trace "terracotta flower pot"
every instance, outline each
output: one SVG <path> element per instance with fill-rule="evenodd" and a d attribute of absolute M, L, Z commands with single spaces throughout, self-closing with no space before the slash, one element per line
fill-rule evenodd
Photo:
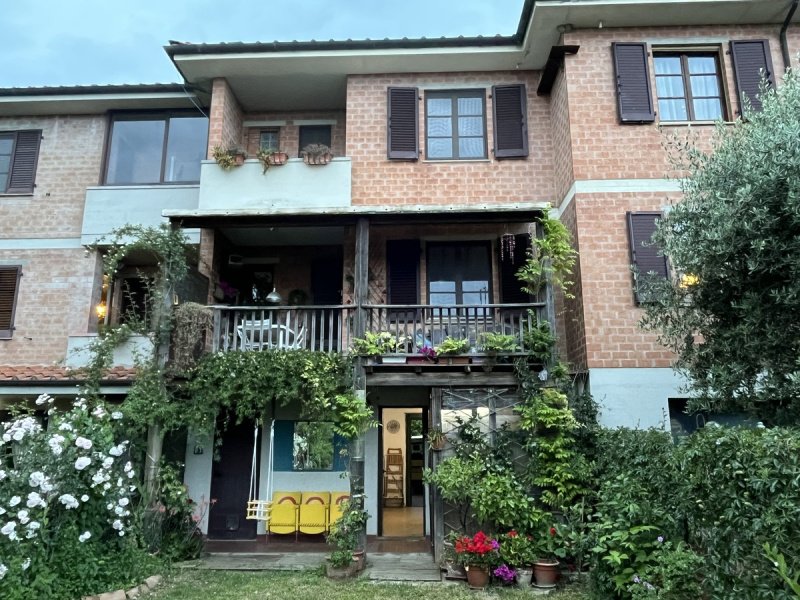
<path fill-rule="evenodd" d="M 555 587 L 559 574 L 559 562 L 556 560 L 552 560 L 542 559 L 535 562 L 533 566 L 533 574 L 536 582 L 536 586 L 546 588 Z"/>
<path fill-rule="evenodd" d="M 488 585 L 489 579 L 489 571 L 488 567 L 473 565 L 467 565 L 465 569 L 466 571 L 468 584 L 471 589 L 483 589 Z"/>
<path fill-rule="evenodd" d="M 288 160 L 288 154 L 284 152 L 274 152 L 269 156 L 268 160 L 270 165 L 280 166 L 285 164 Z"/>

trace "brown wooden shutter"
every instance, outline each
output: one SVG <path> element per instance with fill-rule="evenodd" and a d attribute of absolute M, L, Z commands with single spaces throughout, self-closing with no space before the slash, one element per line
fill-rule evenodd
<path fill-rule="evenodd" d="M 21 275 L 21 268 L 18 266 L 0 266 L 0 339 L 6 339 L 12 337 L 18 285 L 19 279 Z"/>
<path fill-rule="evenodd" d="M 418 240 L 387 240 L 388 292 L 388 304 L 419 304 L 419 276 L 418 272 L 420 253 L 420 245 Z"/>
<path fill-rule="evenodd" d="M 527 260 L 531 240 L 529 234 L 514 235 L 514 243 L 513 260 L 507 248 L 501 253 L 498 246 L 498 258 L 500 281 L 500 302 L 505 304 L 510 303 L 530 303 L 530 296 L 520 288 L 524 285 L 515 275 Z M 502 237 L 498 244 L 503 244 Z"/>
<path fill-rule="evenodd" d="M 388 159 L 417 160 L 419 155 L 418 136 L 418 102 L 419 94 L 417 88 L 406 88 L 388 87 L 388 120 L 387 124 L 388 138 Z"/>
<path fill-rule="evenodd" d="M 17 133 L 7 193 L 18 193 L 25 194 L 32 193 L 34 188 L 35 175 L 41 137 L 41 130 L 21 131 Z"/>
<path fill-rule="evenodd" d="M 745 95 L 749 100 L 753 110 L 758 111 L 762 110 L 762 103 L 759 97 L 762 74 L 766 79 L 770 88 L 774 86 L 774 80 L 773 69 L 768 40 L 762 39 L 760 40 L 735 40 L 730 42 L 730 46 L 739 103 L 739 114 L 741 114 Z"/>
<path fill-rule="evenodd" d="M 526 95 L 526 88 L 524 84 L 493 86 L 492 90 L 494 125 L 494 153 L 496 158 L 519 158 L 528 156 L 528 141 Z"/>
<path fill-rule="evenodd" d="M 621 123 L 649 123 L 655 121 L 655 116 L 650 84 L 647 47 L 645 43 L 612 43 L 619 117 Z"/>
<path fill-rule="evenodd" d="M 650 273 L 654 273 L 667 279 L 669 273 L 667 259 L 659 250 L 652 240 L 658 221 L 661 217 L 661 213 L 653 212 L 628 212 L 627 216 L 631 256 L 631 261 L 638 273 L 634 276 L 642 277 Z M 637 282 L 634 291 L 637 302 L 645 301 L 642 296 Z"/>

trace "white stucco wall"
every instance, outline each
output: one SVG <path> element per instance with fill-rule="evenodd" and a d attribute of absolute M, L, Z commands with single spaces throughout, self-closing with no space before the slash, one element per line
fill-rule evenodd
<path fill-rule="evenodd" d="M 213 440 L 208 436 L 198 436 L 191 431 L 187 437 L 185 460 L 184 482 L 188 490 L 189 497 L 199 505 L 210 501 L 212 465 L 213 459 Z M 205 535 L 208 531 L 208 509 L 203 510 L 203 518 L 198 525 Z M 195 454 L 195 448 L 202 448 L 202 454 Z"/>
<path fill-rule="evenodd" d="M 668 398 L 687 398 L 687 393 L 681 390 L 686 381 L 669 368 L 610 368 L 608 369 L 589 369 L 589 390 L 600 406 L 600 424 L 605 427 L 653 428 L 668 428 L 669 420 Z"/>

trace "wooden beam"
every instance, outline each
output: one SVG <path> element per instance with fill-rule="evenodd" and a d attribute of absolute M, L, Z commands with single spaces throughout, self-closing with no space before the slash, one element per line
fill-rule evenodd
<path fill-rule="evenodd" d="M 561 65 L 565 55 L 570 54 L 576 54 L 581 46 L 575 45 L 564 45 L 562 46 L 553 46 L 549 54 L 546 64 L 542 70 L 537 90 L 537 96 L 549 95 L 551 91 Z"/>
<path fill-rule="evenodd" d="M 438 372 L 430 371 L 417 373 L 413 372 L 374 372 L 367 376 L 367 386 L 408 386 L 412 385 L 429 386 L 515 386 L 519 384 L 514 372 L 485 372 L 481 370 L 476 371 L 473 367 L 472 372 Z"/>

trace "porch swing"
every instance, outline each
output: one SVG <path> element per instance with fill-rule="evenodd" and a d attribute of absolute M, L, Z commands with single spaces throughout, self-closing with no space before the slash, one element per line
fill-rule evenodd
<path fill-rule="evenodd" d="M 274 418 L 271 423 L 270 430 L 268 450 L 269 461 L 267 469 L 266 500 L 259 499 L 257 484 L 257 463 L 258 439 L 260 423 L 257 419 L 254 430 L 254 438 L 251 468 L 251 475 L 246 514 L 246 519 L 250 520 L 263 521 L 267 530 L 269 527 L 269 523 L 272 507 L 272 500 L 273 472 L 272 463 L 274 439 Z"/>

